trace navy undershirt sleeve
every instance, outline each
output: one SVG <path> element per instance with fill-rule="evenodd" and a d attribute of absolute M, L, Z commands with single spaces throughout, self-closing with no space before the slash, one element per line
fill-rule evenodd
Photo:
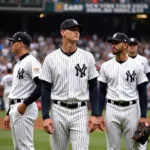
<path fill-rule="evenodd" d="M 141 117 L 142 117 L 146 118 L 147 114 L 147 101 L 148 103 L 147 96 L 147 83 L 145 82 L 143 83 L 138 85 L 139 100 L 141 112 Z"/>
<path fill-rule="evenodd" d="M 23 101 L 24 104 L 28 106 L 29 105 L 37 100 L 41 95 L 41 80 L 37 77 L 35 77 L 34 79 L 34 83 L 35 82 L 37 86 L 28 98 Z"/>
<path fill-rule="evenodd" d="M 148 84 L 150 81 L 150 72 L 149 72 L 147 73 L 146 74 L 146 75 L 148 79 Z"/>
<path fill-rule="evenodd" d="M 100 115 L 99 109 L 98 105 L 99 107 L 98 94 L 98 89 L 97 78 L 95 78 L 93 79 L 88 81 L 89 85 L 90 100 L 91 104 L 92 112 L 91 111 L 91 116 L 96 116 L 96 117 Z"/>
<path fill-rule="evenodd" d="M 42 80 L 42 84 L 41 97 L 42 111 L 42 116 L 43 120 L 48 119 L 46 118 L 50 118 L 49 113 L 49 111 L 51 107 L 51 95 L 50 97 L 51 93 L 51 83 L 50 83 L 46 81 Z"/>
<path fill-rule="evenodd" d="M 107 83 L 101 82 L 99 82 L 99 104 L 100 116 L 102 116 L 102 113 L 105 106 L 106 100 L 107 87 Z"/>

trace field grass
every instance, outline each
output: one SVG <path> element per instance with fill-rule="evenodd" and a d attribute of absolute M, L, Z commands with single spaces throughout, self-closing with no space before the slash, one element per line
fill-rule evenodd
<path fill-rule="evenodd" d="M 105 150 L 106 148 L 106 144 L 105 137 L 104 133 L 100 131 L 97 131 L 91 134 L 90 135 L 90 145 L 89 150 Z M 34 137 L 35 146 L 35 150 L 50 150 L 49 139 L 49 135 L 47 134 L 42 130 L 35 130 Z M 5 131 L 1 129 L 0 130 L 0 150 L 13 150 L 13 145 L 11 136 L 11 132 L 9 131 Z M 123 139 L 122 142 L 121 150 L 125 150 L 125 146 L 124 141 Z M 0 117 L 4 116 L 5 115 L 4 112 L 0 112 Z M 150 144 L 147 144 L 147 150 L 150 150 Z M 71 144 L 69 144 L 69 149 L 67 150 L 71 150 Z M 150 116 L 150 110 L 148 113 L 148 116 Z M 40 114 L 39 114 L 40 116 L 42 115 Z"/>

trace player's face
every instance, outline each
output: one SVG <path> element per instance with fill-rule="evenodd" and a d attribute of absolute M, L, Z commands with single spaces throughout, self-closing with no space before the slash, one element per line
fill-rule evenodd
<path fill-rule="evenodd" d="M 65 31 L 63 33 L 63 37 L 67 39 L 67 40 L 74 41 L 75 42 L 79 40 L 80 34 L 80 29 L 77 27 L 73 27 L 66 30 L 62 30 Z"/>
<path fill-rule="evenodd" d="M 128 52 L 134 53 L 137 52 L 138 45 L 135 43 L 130 43 L 128 46 Z"/>
<path fill-rule="evenodd" d="M 118 41 L 112 41 L 112 53 L 115 55 L 117 55 L 123 52 L 124 49 L 123 44 L 125 43 Z"/>
<path fill-rule="evenodd" d="M 13 42 L 12 41 L 11 46 L 12 53 L 16 53 L 17 54 L 20 50 L 21 47 L 20 42 Z"/>

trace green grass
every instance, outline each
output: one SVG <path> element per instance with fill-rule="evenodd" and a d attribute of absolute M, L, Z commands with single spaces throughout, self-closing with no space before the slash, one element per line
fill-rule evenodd
<path fill-rule="evenodd" d="M 97 131 L 91 134 L 90 135 L 90 145 L 89 150 L 105 150 L 106 148 L 106 142 L 104 133 L 100 131 Z M 35 135 L 34 139 L 35 145 L 35 150 L 47 150 L 51 149 L 48 147 L 50 147 L 49 140 L 49 135 L 47 134 L 42 130 L 35 130 L 34 136 Z M 9 131 L 5 131 L 1 129 L 0 130 L 0 150 L 13 150 L 13 145 L 11 136 L 11 132 Z M 125 150 L 125 146 L 124 141 L 123 139 L 122 142 L 121 150 Z M 0 112 L 0 117 L 5 116 L 4 112 Z M 147 144 L 147 150 L 150 150 L 150 144 Z M 71 150 L 71 144 L 69 144 L 69 149 L 67 150 Z M 150 110 L 148 113 L 148 116 L 150 116 Z M 38 115 L 41 116 L 41 113 Z"/>

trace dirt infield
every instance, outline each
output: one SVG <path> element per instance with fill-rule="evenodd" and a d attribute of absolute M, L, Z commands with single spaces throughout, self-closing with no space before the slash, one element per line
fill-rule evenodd
<path fill-rule="evenodd" d="M 42 118 L 38 118 L 35 123 L 35 129 L 42 129 Z M 0 129 L 4 128 L 3 127 L 3 118 L 0 117 Z"/>

